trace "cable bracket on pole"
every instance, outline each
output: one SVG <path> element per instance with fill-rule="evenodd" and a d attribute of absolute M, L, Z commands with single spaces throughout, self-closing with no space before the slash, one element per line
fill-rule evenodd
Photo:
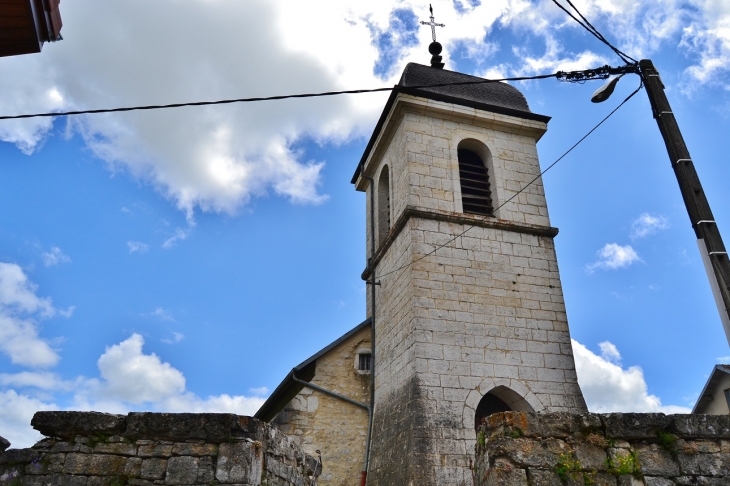
<path fill-rule="evenodd" d="M 710 252 L 707 254 L 711 256 L 714 255 L 727 255 L 727 252 L 713 251 L 715 252 Z"/>
<path fill-rule="evenodd" d="M 673 116 L 673 112 L 671 111 L 663 111 L 658 114 L 659 118 L 660 117 L 665 114 L 672 114 Z"/>
<path fill-rule="evenodd" d="M 377 281 L 377 282 L 373 280 L 366 280 L 366 284 L 374 285 L 379 286 L 381 285 L 381 282 Z"/>
<path fill-rule="evenodd" d="M 717 223 L 713 220 L 701 220 L 696 223 L 697 225 L 702 224 L 713 224 Z"/>
<path fill-rule="evenodd" d="M 692 159 L 678 159 L 675 163 L 675 165 L 680 163 L 681 162 L 692 162 Z"/>

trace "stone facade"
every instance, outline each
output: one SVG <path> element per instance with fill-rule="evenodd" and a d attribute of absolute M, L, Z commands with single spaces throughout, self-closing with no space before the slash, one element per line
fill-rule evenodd
<path fill-rule="evenodd" d="M 365 446 L 368 423 L 368 415 L 366 410 L 305 386 L 272 421 L 282 432 L 289 435 L 306 453 L 314 455 L 316 450 L 320 450 L 326 467 L 316 482 L 322 485 L 350 486 L 359 483 L 364 464 Z M 316 359 L 316 373 L 309 382 L 361 403 L 370 405 L 370 373 L 357 370 L 357 360 L 358 352 L 371 351 L 371 328 L 366 326 Z"/>
<path fill-rule="evenodd" d="M 541 173 L 535 144 L 546 130 L 546 122 L 500 114 L 450 103 L 399 93 L 356 181 L 357 190 L 376 191 L 386 166 L 389 173 L 391 228 L 384 238 L 378 235 L 375 254 L 367 257 L 380 285 L 376 287 L 375 413 L 369 484 L 467 484 L 472 481 L 469 466 L 475 441 L 475 411 L 482 397 L 491 391 L 515 410 L 550 412 L 578 412 L 587 410 L 577 382 L 553 239 L 558 229 L 551 228 L 541 180 L 535 182 L 488 218 L 462 213 L 457 149 L 465 147 L 480 154 L 488 168 L 495 208 L 509 199 Z M 369 194 L 367 213 L 375 209 L 376 221 L 382 212 L 370 206 Z"/>
<path fill-rule="evenodd" d="M 0 454 L 0 484 L 12 486 L 112 486 L 195 485 L 302 486 L 311 484 L 312 477 L 320 471 L 314 458 L 305 454 L 293 440 L 280 433 L 277 429 L 252 418 L 226 414 L 177 414 L 131 413 L 125 416 L 88 412 L 37 412 L 31 424 L 47 437 L 28 449 L 11 449 Z"/>
<path fill-rule="evenodd" d="M 730 416 L 642 414 L 569 414 L 565 413 L 543 414 L 508 412 L 490 416 L 480 431 L 476 452 L 474 475 L 474 486 L 667 486 L 690 485 L 725 486 L 730 484 Z"/>

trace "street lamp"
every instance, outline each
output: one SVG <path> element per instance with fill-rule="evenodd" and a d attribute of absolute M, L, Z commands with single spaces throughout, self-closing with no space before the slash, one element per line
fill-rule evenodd
<path fill-rule="evenodd" d="M 664 91 L 664 86 L 658 73 L 651 60 L 642 60 L 637 64 L 632 64 L 619 68 L 604 68 L 605 74 L 621 74 L 593 93 L 591 100 L 596 103 L 604 101 L 610 97 L 619 79 L 629 71 L 640 75 L 645 86 L 654 115 L 665 143 L 670 160 L 679 184 L 683 199 L 696 235 L 698 245 L 729 345 L 730 342 L 730 262 L 718 228 L 676 120 Z"/>

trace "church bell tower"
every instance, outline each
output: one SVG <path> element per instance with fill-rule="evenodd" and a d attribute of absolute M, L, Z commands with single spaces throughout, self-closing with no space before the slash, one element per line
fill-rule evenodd
<path fill-rule="evenodd" d="M 374 314 L 374 412 L 368 485 L 471 485 L 470 461 L 476 440 L 476 428 L 484 417 L 497 411 L 578 412 L 587 410 L 578 384 L 553 240 L 559 230 L 551 227 L 541 179 L 527 186 L 540 172 L 536 144 L 547 129 L 548 117 L 531 112 L 523 95 L 515 87 L 441 69 L 438 45 L 431 67 L 408 63 L 397 88 L 391 94 L 353 178 L 356 189 L 367 193 L 367 267 L 362 277 L 368 282 L 368 316 Z"/>

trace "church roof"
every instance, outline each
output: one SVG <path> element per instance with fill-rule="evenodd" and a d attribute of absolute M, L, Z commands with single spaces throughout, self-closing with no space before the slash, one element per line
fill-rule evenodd
<path fill-rule="evenodd" d="M 523 112 L 522 114 L 532 113 L 525 98 L 518 89 L 508 84 L 499 82 L 453 85 L 433 87 L 423 87 L 425 86 L 449 83 L 467 83 L 477 81 L 484 81 L 484 78 L 469 75 L 457 72 L 434 68 L 414 63 L 409 63 L 404 70 L 400 80 L 398 86 L 415 90 L 429 98 L 437 96 L 451 98 L 453 103 L 462 104 L 477 103 L 481 105 L 487 105 L 491 108 L 501 108 L 518 112 Z"/>
<path fill-rule="evenodd" d="M 525 97 L 517 88 L 502 82 L 483 82 L 475 84 L 452 84 L 456 83 L 472 83 L 486 79 L 461 73 L 422 65 L 415 63 L 408 63 L 398 84 L 392 91 L 350 183 L 355 184 L 360 174 L 361 168 L 369 156 L 399 93 L 403 93 L 425 98 L 474 108 L 490 112 L 547 123 L 551 117 L 531 112 Z"/>
<path fill-rule="evenodd" d="M 712 402 L 713 398 L 712 392 L 720 382 L 722 378 L 726 374 L 730 374 L 730 365 L 726 364 L 720 364 L 715 366 L 712 373 L 700 395 L 692 411 L 693 414 L 700 414 L 704 413 L 709 404 Z"/>
<path fill-rule="evenodd" d="M 309 382 L 314 378 L 316 371 L 316 360 L 321 357 L 366 327 L 370 326 L 371 320 L 372 319 L 368 318 L 357 326 L 310 357 L 298 365 L 294 367 L 254 415 L 254 417 L 267 422 L 273 420 L 280 411 L 302 390 L 303 386 L 292 379 L 295 376 L 301 380 Z"/>

